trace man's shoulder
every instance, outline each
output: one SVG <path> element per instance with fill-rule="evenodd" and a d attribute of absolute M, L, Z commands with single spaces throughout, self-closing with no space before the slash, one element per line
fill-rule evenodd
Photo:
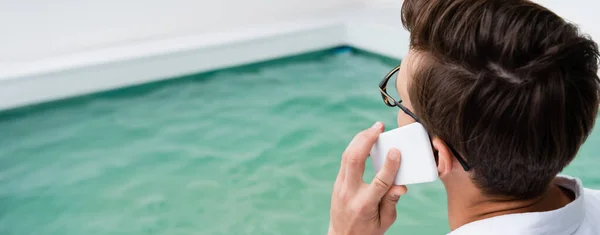
<path fill-rule="evenodd" d="M 587 188 L 583 188 L 583 206 L 585 215 L 577 231 L 573 234 L 577 235 L 600 234 L 600 224 L 597 222 L 600 221 L 600 190 Z"/>
<path fill-rule="evenodd" d="M 593 211 L 600 216 L 600 190 L 596 189 L 584 188 L 583 191 L 584 199 L 586 207 L 586 211 Z"/>
<path fill-rule="evenodd" d="M 598 189 L 584 188 L 584 193 L 585 197 L 589 197 L 594 199 L 596 200 L 600 200 L 600 189 Z"/>

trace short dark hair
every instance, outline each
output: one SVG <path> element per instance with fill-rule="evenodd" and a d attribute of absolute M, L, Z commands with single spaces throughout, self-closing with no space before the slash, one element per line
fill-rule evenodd
<path fill-rule="evenodd" d="M 554 177 L 570 163 L 590 133 L 594 125 L 600 100 L 600 81 L 598 77 L 598 49 L 596 44 L 586 36 L 579 33 L 578 28 L 544 7 L 524 0 L 405 0 L 402 7 L 402 20 L 406 29 L 410 31 L 410 47 L 422 56 L 409 87 L 409 98 L 416 112 L 431 135 L 439 137 L 457 150 L 473 169 L 470 177 L 485 195 L 525 199 L 537 197 L 546 191 Z"/>

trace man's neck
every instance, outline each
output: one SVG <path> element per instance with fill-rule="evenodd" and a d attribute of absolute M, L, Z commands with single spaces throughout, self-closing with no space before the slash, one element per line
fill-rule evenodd
<path fill-rule="evenodd" d="M 448 202 L 448 216 L 451 230 L 455 230 L 461 226 L 472 222 L 498 216 L 509 214 L 533 212 L 542 212 L 554 210 L 564 207 L 573 200 L 570 193 L 566 192 L 558 186 L 552 183 L 546 192 L 538 197 L 526 200 L 500 200 L 482 196 L 478 189 L 467 186 L 473 184 L 462 184 L 463 188 L 460 190 L 447 190 Z"/>

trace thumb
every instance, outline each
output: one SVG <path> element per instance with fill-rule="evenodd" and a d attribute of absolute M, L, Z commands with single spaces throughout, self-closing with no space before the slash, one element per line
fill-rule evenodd
<path fill-rule="evenodd" d="M 407 190 L 406 186 L 393 186 L 385 195 L 382 199 L 380 203 L 380 215 L 382 226 L 390 226 L 396 219 L 397 213 L 396 206 L 401 196 L 405 194 Z"/>

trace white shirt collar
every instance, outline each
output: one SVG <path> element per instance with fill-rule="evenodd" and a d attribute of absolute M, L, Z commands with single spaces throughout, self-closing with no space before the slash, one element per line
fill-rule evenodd
<path fill-rule="evenodd" d="M 513 214 L 503 215 L 473 222 L 462 226 L 447 235 L 475 235 L 484 234 L 491 235 L 522 234 L 572 234 L 579 227 L 585 216 L 584 198 L 583 187 L 580 180 L 569 176 L 557 176 L 555 183 L 558 185 L 573 191 L 575 195 L 576 199 L 567 205 L 559 209 L 545 212 L 536 212 Z"/>

